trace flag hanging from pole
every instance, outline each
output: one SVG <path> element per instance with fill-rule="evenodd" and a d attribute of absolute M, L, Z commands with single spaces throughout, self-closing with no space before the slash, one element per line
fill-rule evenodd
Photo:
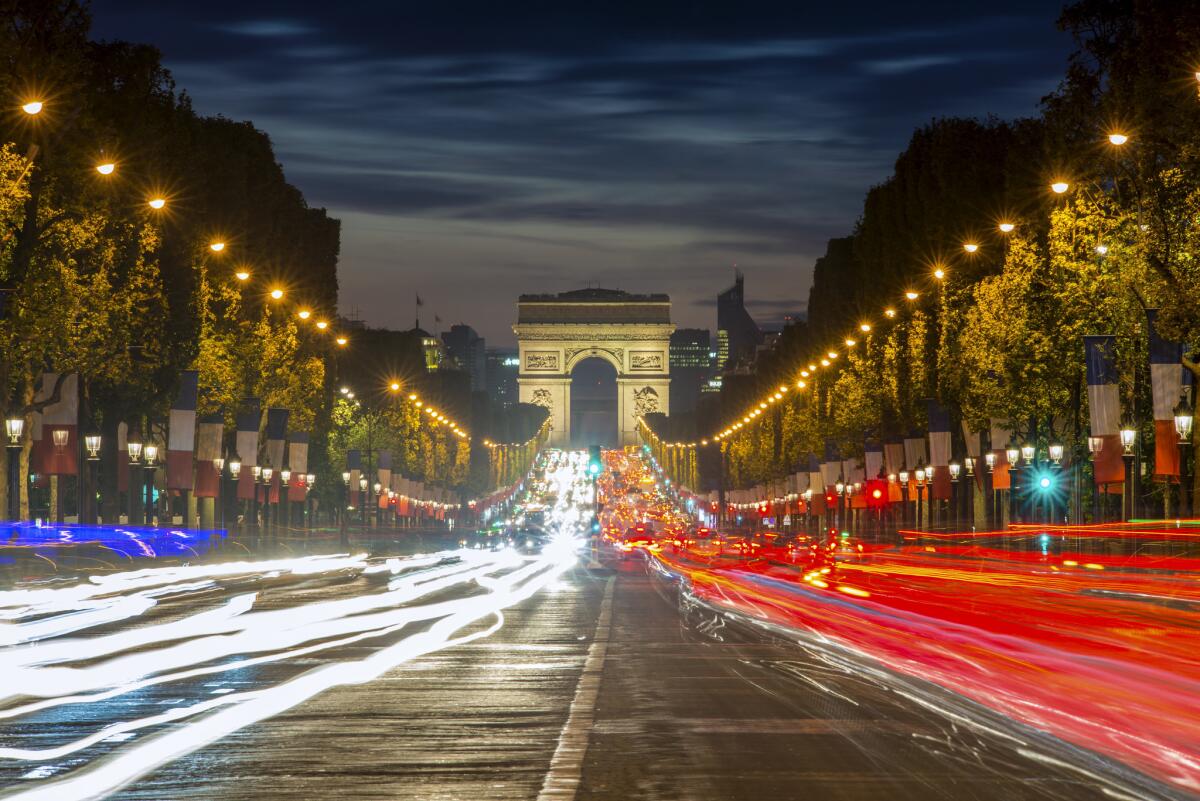
<path fill-rule="evenodd" d="M 305 432 L 293 432 L 288 435 L 287 452 L 287 465 L 291 471 L 291 477 L 288 485 L 289 489 L 288 501 L 302 501 L 307 498 L 308 486 L 306 477 L 308 469 L 309 434 Z"/>
<path fill-rule="evenodd" d="M 1185 368 L 1182 367 L 1183 344 L 1163 339 L 1156 330 L 1157 310 L 1149 309 L 1147 315 L 1149 326 L 1149 350 L 1155 435 L 1155 476 L 1166 478 L 1178 477 L 1180 473 L 1178 444 L 1179 438 L 1174 426 L 1174 409 L 1182 393 Z"/>
<path fill-rule="evenodd" d="M 194 486 L 193 459 L 196 434 L 196 416 L 198 389 L 198 371 L 186 370 L 181 373 L 177 397 L 169 413 L 166 461 L 166 487 L 170 490 L 192 490 Z"/>
<path fill-rule="evenodd" d="M 864 456 L 865 479 L 869 480 L 879 478 L 883 468 L 883 449 L 879 442 L 875 440 L 868 440 L 865 445 Z"/>
<path fill-rule="evenodd" d="M 920 431 L 913 429 L 904 440 L 904 448 L 905 466 L 910 472 L 915 470 L 920 465 L 927 464 L 926 442 Z"/>
<path fill-rule="evenodd" d="M 222 457 L 223 423 L 223 415 L 219 411 L 201 416 L 197 425 L 196 450 L 196 476 L 194 493 L 197 498 L 215 498 L 219 493 L 220 476 L 212 460 Z"/>
<path fill-rule="evenodd" d="M 79 386 L 77 373 L 70 373 L 62 381 L 59 401 L 46 406 L 42 413 L 42 434 L 41 443 L 43 456 L 41 472 L 45 475 L 79 475 L 78 450 L 79 446 L 78 433 Z M 58 379 L 58 373 L 44 373 L 42 390 L 44 399 L 49 397 Z"/>
<path fill-rule="evenodd" d="M 264 466 L 273 468 L 269 492 L 270 502 L 275 503 L 280 502 L 279 491 L 282 469 L 288 466 L 285 461 L 285 447 L 289 410 L 280 408 L 269 408 L 267 412 L 266 442 L 266 460 Z"/>
<path fill-rule="evenodd" d="M 950 461 L 952 449 L 951 440 L 950 417 L 948 410 L 934 398 L 928 398 L 926 401 L 929 424 L 929 438 L 930 468 L 932 472 L 931 497 L 937 500 L 949 500 L 951 495 L 951 483 L 948 466 Z"/>
<path fill-rule="evenodd" d="M 827 487 L 834 486 L 838 482 L 842 469 L 842 465 L 837 446 L 833 440 L 827 439 L 825 443 L 825 455 L 821 467 L 822 486 Z"/>
<path fill-rule="evenodd" d="M 1102 438 L 1101 448 L 1095 455 L 1094 468 L 1096 484 L 1124 483 L 1123 449 L 1119 436 L 1120 414 L 1118 375 L 1115 356 L 1116 337 L 1111 335 L 1090 335 L 1084 337 L 1085 357 L 1091 435 Z"/>
<path fill-rule="evenodd" d="M 384 491 L 379 492 L 378 504 L 380 508 L 387 508 L 387 498 L 386 489 L 391 488 L 392 462 L 392 455 L 391 450 L 385 449 L 379 452 L 377 464 L 377 479 Z"/>
<path fill-rule="evenodd" d="M 888 474 L 894 475 L 904 468 L 904 443 L 902 438 L 896 437 L 888 439 L 885 444 L 885 463 Z"/>
<path fill-rule="evenodd" d="M 235 441 L 236 457 L 240 460 L 242 467 L 238 480 L 237 495 L 239 499 L 250 500 L 256 497 L 256 482 L 253 469 L 258 463 L 258 439 L 261 414 L 259 399 L 251 397 L 243 400 L 242 409 L 238 414 L 236 420 L 237 429 Z"/>

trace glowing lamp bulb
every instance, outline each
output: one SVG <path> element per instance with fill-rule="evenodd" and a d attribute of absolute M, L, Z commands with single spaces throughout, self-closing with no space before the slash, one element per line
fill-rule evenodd
<path fill-rule="evenodd" d="M 940 280 L 945 279 L 945 272 L 942 268 L 938 268 L 933 272 L 935 279 Z"/>
<path fill-rule="evenodd" d="M 242 270 L 235 273 L 235 277 L 240 281 L 245 281 L 249 279 L 250 275 L 249 271 Z"/>
<path fill-rule="evenodd" d="M 905 292 L 905 296 L 909 301 L 915 300 L 919 297 L 919 293 L 910 290 L 910 291 Z"/>
<path fill-rule="evenodd" d="M 302 320 L 308 320 L 311 316 L 311 311 L 306 309 L 302 309 L 297 312 L 297 316 Z"/>
<path fill-rule="evenodd" d="M 96 169 L 99 174 L 107 176 L 112 174 L 115 170 L 115 164 L 110 162 L 97 165 Z"/>
<path fill-rule="evenodd" d="M 343 337 L 338 337 L 336 340 L 337 345 L 342 346 L 346 346 L 348 342 L 347 338 Z"/>
<path fill-rule="evenodd" d="M 156 210 L 160 210 L 164 208 L 166 204 L 166 200 L 160 197 L 149 199 L 148 204 L 151 208 Z"/>
<path fill-rule="evenodd" d="M 1008 222 L 1003 222 L 999 224 L 999 230 L 1004 233 L 1009 233 L 1013 231 L 1015 227 L 1014 223 Z"/>
<path fill-rule="evenodd" d="M 893 308 L 889 308 L 884 311 L 885 316 L 889 318 L 893 318 L 896 316 L 896 312 Z"/>
<path fill-rule="evenodd" d="M 328 328 L 328 322 L 324 320 L 319 320 L 315 322 L 316 329 L 323 331 Z"/>
<path fill-rule="evenodd" d="M 1109 142 L 1113 145 L 1118 146 L 1124 145 L 1128 140 L 1128 136 L 1122 133 L 1115 132 L 1109 134 L 1108 137 Z"/>
<path fill-rule="evenodd" d="M 282 298 L 284 293 L 282 289 L 277 288 L 270 291 L 270 297 L 273 299 L 278 300 Z"/>
<path fill-rule="evenodd" d="M 31 101 L 22 105 L 22 109 L 26 114 L 35 115 L 41 112 L 43 108 L 43 101 Z"/>
<path fill-rule="evenodd" d="M 1050 187 L 1055 194 L 1062 194 L 1068 191 L 1069 187 L 1068 183 L 1064 181 L 1057 181 L 1052 183 Z"/>
<path fill-rule="evenodd" d="M 972 242 L 968 242 L 963 245 L 964 250 L 969 253 L 975 253 L 979 249 L 979 245 Z"/>
<path fill-rule="evenodd" d="M 226 247 L 225 242 L 217 241 L 210 244 L 209 247 L 212 252 L 222 252 Z"/>

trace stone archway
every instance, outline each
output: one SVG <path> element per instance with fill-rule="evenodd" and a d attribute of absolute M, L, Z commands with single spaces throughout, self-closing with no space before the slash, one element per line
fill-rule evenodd
<path fill-rule="evenodd" d="M 587 289 L 553 295 L 522 295 L 518 302 L 518 322 L 512 327 L 518 338 L 520 362 L 519 382 L 521 402 L 543 405 L 550 411 L 552 430 L 550 445 L 562 447 L 571 443 L 571 374 L 577 364 L 587 358 L 602 358 L 617 370 L 617 405 L 618 435 L 622 446 L 637 443 L 636 422 L 640 413 L 665 412 L 669 407 L 669 340 L 675 326 L 670 322 L 670 301 L 668 295 L 635 295 L 617 290 Z"/>

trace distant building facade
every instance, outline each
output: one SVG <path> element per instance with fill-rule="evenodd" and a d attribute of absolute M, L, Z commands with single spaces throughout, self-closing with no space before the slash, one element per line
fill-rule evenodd
<path fill-rule="evenodd" d="M 518 379 L 520 368 L 519 352 L 515 349 L 487 349 L 485 356 L 486 391 L 492 401 L 498 402 L 505 409 L 512 407 L 519 401 Z"/>
<path fill-rule="evenodd" d="M 699 396 L 711 373 L 711 337 L 708 329 L 678 329 L 670 336 L 669 353 L 670 371 L 672 379 L 672 391 L 670 401 L 670 414 L 675 415 L 693 411 L 699 400 Z"/>
<path fill-rule="evenodd" d="M 471 392 L 483 392 L 487 387 L 485 340 L 470 326 L 465 324 L 456 324 L 441 335 L 447 356 L 460 369 L 468 374 L 470 381 Z"/>
<path fill-rule="evenodd" d="M 744 275 L 739 271 L 736 275 L 735 284 L 717 296 L 718 355 L 718 369 L 724 372 L 736 369 L 739 365 L 753 360 L 759 345 L 763 343 L 763 333 L 745 308 L 744 301 Z"/>

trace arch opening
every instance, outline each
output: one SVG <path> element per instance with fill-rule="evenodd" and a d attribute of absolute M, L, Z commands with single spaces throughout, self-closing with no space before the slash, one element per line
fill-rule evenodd
<path fill-rule="evenodd" d="M 571 371 L 571 403 L 570 415 L 571 446 L 580 448 L 595 445 L 607 448 L 619 447 L 617 379 L 617 371 L 606 359 L 599 357 L 588 357 L 577 362 Z"/>

